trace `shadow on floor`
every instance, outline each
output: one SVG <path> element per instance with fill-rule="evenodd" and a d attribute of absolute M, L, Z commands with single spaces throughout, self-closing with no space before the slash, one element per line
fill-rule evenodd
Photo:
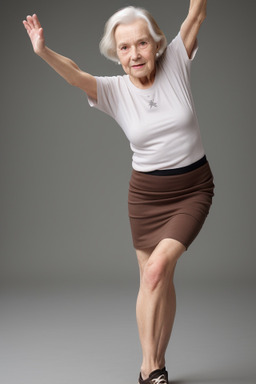
<path fill-rule="evenodd" d="M 173 380 L 169 380 L 169 384 L 255 384 L 256 382 L 256 374 L 251 376 L 247 375 L 242 376 L 241 374 L 237 375 L 232 374 L 228 375 L 229 374 L 224 374 L 222 375 L 217 373 L 216 375 L 212 374 L 193 375 L 190 377 L 186 377 L 179 379 Z"/>

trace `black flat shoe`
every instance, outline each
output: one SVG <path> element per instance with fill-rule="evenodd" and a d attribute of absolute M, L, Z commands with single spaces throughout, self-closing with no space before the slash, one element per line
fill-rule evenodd
<path fill-rule="evenodd" d="M 141 375 L 140 373 L 138 384 L 168 384 L 168 372 L 167 372 L 165 367 L 162 369 L 158 369 L 150 373 L 149 377 L 145 380 L 143 380 Z"/>

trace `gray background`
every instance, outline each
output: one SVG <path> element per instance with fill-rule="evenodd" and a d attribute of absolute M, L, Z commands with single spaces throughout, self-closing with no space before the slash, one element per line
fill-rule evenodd
<path fill-rule="evenodd" d="M 98 47 L 105 22 L 112 13 L 121 7 L 132 4 L 148 8 L 155 17 L 170 41 L 176 35 L 188 9 L 188 1 L 174 0 L 167 2 L 162 0 L 133 2 L 119 1 L 104 2 L 31 0 L 15 1 L 3 0 L 1 5 L 1 124 L 0 157 L 1 195 L 1 260 L 0 275 L 2 283 L 42 283 L 100 281 L 137 281 L 137 266 L 131 238 L 127 212 L 127 193 L 131 167 L 131 154 L 128 141 L 116 123 L 107 116 L 89 107 L 83 92 L 70 86 L 34 54 L 22 23 L 27 14 L 37 12 L 45 31 L 47 46 L 71 58 L 83 69 L 95 75 L 111 75 L 122 73 L 121 68 L 101 57 Z M 254 1 L 209 0 L 208 15 L 199 36 L 200 49 L 193 65 L 192 85 L 205 148 L 215 177 L 216 191 L 213 208 L 204 228 L 179 265 L 183 280 L 214 280 L 253 281 L 255 276 L 255 171 L 255 92 L 255 16 L 256 6 Z"/>
<path fill-rule="evenodd" d="M 113 120 L 88 106 L 86 97 L 81 91 L 71 87 L 40 59 L 34 55 L 22 22 L 26 15 L 37 12 L 44 28 L 48 47 L 71 58 L 83 69 L 95 75 L 113 75 L 121 73 L 121 68 L 101 57 L 98 48 L 105 21 L 119 8 L 131 4 L 150 9 L 170 41 L 176 35 L 187 12 L 189 0 L 127 1 L 44 0 L 2 0 L 0 6 L 1 49 L 0 202 L 0 382 L 4 384 L 70 384 L 102 381 L 106 384 L 136 383 L 141 359 L 134 310 L 139 278 L 135 253 L 132 246 L 127 210 L 128 183 L 131 171 L 131 154 L 128 142 L 121 130 Z M 167 365 L 173 384 L 255 384 L 256 313 L 255 308 L 255 121 L 255 0 L 209 0 L 207 17 L 199 36 L 200 49 L 193 65 L 192 86 L 206 152 L 215 177 L 216 193 L 213 206 L 204 228 L 189 250 L 179 262 L 176 274 L 178 310 L 171 342 L 167 354 Z"/>

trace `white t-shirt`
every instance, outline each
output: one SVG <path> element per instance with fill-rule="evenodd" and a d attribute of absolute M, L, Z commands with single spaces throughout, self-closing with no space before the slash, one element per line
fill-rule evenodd
<path fill-rule="evenodd" d="M 123 130 L 129 141 L 133 154 L 132 166 L 135 170 L 145 172 L 183 167 L 192 164 L 204 156 L 204 151 L 193 101 L 190 84 L 190 73 L 191 63 L 197 51 L 197 44 L 194 49 L 190 60 L 179 32 L 168 46 L 166 52 L 157 62 L 156 73 L 153 85 L 147 89 L 138 89 L 131 81 L 128 75 L 108 77 L 96 77 L 97 83 L 97 102 L 88 97 L 90 105 L 99 109 L 114 118 Z"/>

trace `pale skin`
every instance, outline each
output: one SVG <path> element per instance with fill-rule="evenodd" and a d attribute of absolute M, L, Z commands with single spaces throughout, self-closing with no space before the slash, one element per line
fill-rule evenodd
<path fill-rule="evenodd" d="M 136 311 L 139 334 L 142 348 L 143 358 L 141 368 L 142 379 L 146 379 L 153 370 L 165 367 L 165 355 L 171 334 L 176 310 L 176 298 L 173 280 L 176 263 L 185 250 L 185 246 L 173 239 L 162 239 L 157 246 L 149 249 L 136 249 L 140 273 L 140 287 L 138 295 Z M 140 18 L 130 24 L 121 24 L 116 29 L 115 34 L 117 54 L 124 71 L 128 75 L 135 86 L 139 88 L 149 88 L 155 81 L 156 57 L 159 47 L 150 34 L 145 21 Z M 90 97 L 97 100 L 97 86 L 95 77 L 83 71 L 71 60 L 53 51 L 46 46 L 43 30 L 37 16 L 33 15 L 26 18 L 23 22 L 31 41 L 35 53 L 43 59 L 70 84 L 83 90 Z M 189 58 L 192 53 L 200 27 L 206 15 L 207 0 L 191 0 L 188 14 L 180 29 L 182 39 Z"/>

